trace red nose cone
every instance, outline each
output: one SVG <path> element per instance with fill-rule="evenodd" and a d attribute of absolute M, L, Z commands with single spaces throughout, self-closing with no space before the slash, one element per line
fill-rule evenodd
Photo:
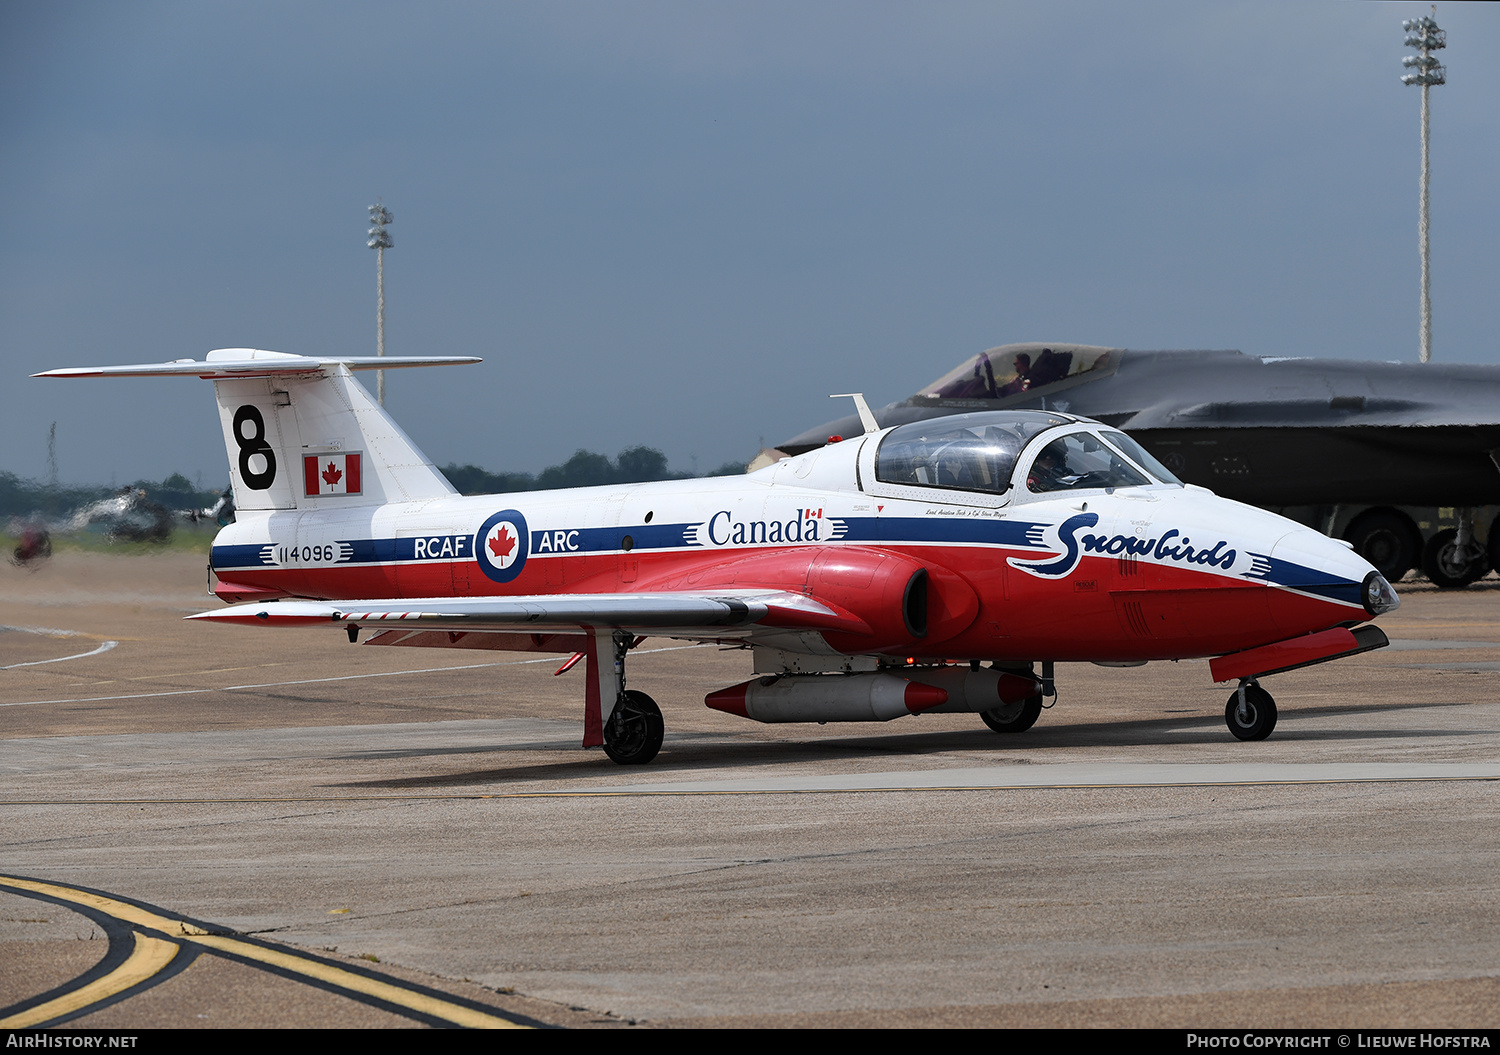
<path fill-rule="evenodd" d="M 915 713 L 944 704 L 949 700 L 949 693 L 945 689 L 913 681 L 908 683 L 904 695 L 904 703 L 908 711 Z"/>
<path fill-rule="evenodd" d="M 706 707 L 728 713 L 748 718 L 745 699 L 748 682 L 709 693 L 705 698 Z"/>

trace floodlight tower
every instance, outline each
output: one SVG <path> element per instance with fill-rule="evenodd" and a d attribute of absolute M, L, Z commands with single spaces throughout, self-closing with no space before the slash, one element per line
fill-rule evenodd
<path fill-rule="evenodd" d="M 1431 52 L 1446 47 L 1446 33 L 1439 28 L 1435 20 L 1435 5 L 1432 5 L 1433 16 L 1404 20 L 1403 27 L 1407 32 L 1404 45 L 1418 49 L 1418 54 L 1405 56 L 1401 63 L 1411 71 L 1401 76 L 1403 84 L 1421 86 L 1421 167 L 1419 209 L 1419 249 L 1421 260 L 1420 362 L 1429 362 L 1431 354 L 1431 316 L 1429 246 L 1429 88 L 1446 82 L 1446 69 Z"/>
<path fill-rule="evenodd" d="M 393 241 L 384 226 L 393 222 L 393 214 L 380 203 L 368 207 L 372 225 L 368 232 L 367 247 L 377 250 L 377 356 L 384 356 L 384 303 L 383 280 L 383 253 L 385 249 L 393 247 Z M 378 370 L 376 374 L 377 386 L 377 401 L 383 408 L 385 396 L 384 370 Z"/>

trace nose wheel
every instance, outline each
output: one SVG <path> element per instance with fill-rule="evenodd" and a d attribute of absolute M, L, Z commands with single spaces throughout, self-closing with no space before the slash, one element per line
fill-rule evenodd
<path fill-rule="evenodd" d="M 1270 694 L 1251 679 L 1246 679 L 1229 699 L 1225 711 L 1225 719 L 1231 733 L 1238 739 L 1244 741 L 1257 741 L 1266 739 L 1275 727 L 1277 719 L 1277 712 L 1274 700 Z"/>

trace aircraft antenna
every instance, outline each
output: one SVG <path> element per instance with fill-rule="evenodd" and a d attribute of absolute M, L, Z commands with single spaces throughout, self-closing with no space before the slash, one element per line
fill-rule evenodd
<path fill-rule="evenodd" d="M 1418 54 L 1404 56 L 1401 63 L 1411 71 L 1401 76 L 1403 84 L 1421 86 L 1421 167 L 1419 205 L 1419 249 L 1421 260 L 1420 345 L 1420 362 L 1427 363 L 1431 355 L 1431 324 L 1429 226 L 1429 87 L 1446 83 L 1446 69 L 1431 52 L 1446 47 L 1446 34 L 1435 22 L 1435 4 L 1431 15 L 1402 21 L 1406 31 L 1405 46 L 1417 49 Z"/>
<path fill-rule="evenodd" d="M 372 226 L 368 232 L 367 247 L 377 250 L 377 356 L 384 357 L 384 321 L 383 254 L 385 249 L 393 247 L 393 241 L 384 226 L 393 222 L 393 214 L 379 202 L 368 207 Z M 377 388 L 377 401 L 383 408 L 385 400 L 385 371 L 380 369 L 376 372 Z"/>
<path fill-rule="evenodd" d="M 48 486 L 54 490 L 58 485 L 58 474 L 55 443 L 56 437 L 56 423 L 54 420 L 49 428 L 47 446 L 47 458 Z"/>
<path fill-rule="evenodd" d="M 863 393 L 841 393 L 830 395 L 830 398 L 852 398 L 855 402 L 863 429 L 865 434 L 878 431 L 880 427 L 877 420 L 868 405 Z"/>

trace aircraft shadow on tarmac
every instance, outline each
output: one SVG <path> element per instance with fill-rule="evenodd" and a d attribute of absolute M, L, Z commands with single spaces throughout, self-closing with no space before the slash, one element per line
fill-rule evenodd
<path fill-rule="evenodd" d="M 1019 737 L 1003 741 L 989 730 L 897 733 L 829 739 L 737 740 L 720 733 L 685 733 L 668 736 L 660 755 L 642 776 L 696 774 L 725 767 L 782 767 L 791 762 L 813 762 L 886 757 L 895 759 L 976 751 L 976 764 L 1023 765 L 1052 750 L 1070 748 L 1179 746 L 1195 744 L 1226 746 L 1221 716 L 1200 714 L 1113 722 L 1040 725 Z M 600 751 L 580 758 L 579 749 L 571 743 L 530 743 L 526 744 L 389 752 L 368 752 L 346 758 L 428 757 L 439 754 L 470 754 L 492 752 L 565 752 L 572 757 L 555 761 L 327 785 L 343 789 L 415 790 L 552 781 L 622 774 Z M 1275 735 L 1276 740 L 1350 742 L 1473 735 L 1468 729 L 1371 729 L 1298 727 L 1299 720 L 1378 712 L 1466 706 L 1450 702 L 1399 703 L 1297 708 Z"/>

